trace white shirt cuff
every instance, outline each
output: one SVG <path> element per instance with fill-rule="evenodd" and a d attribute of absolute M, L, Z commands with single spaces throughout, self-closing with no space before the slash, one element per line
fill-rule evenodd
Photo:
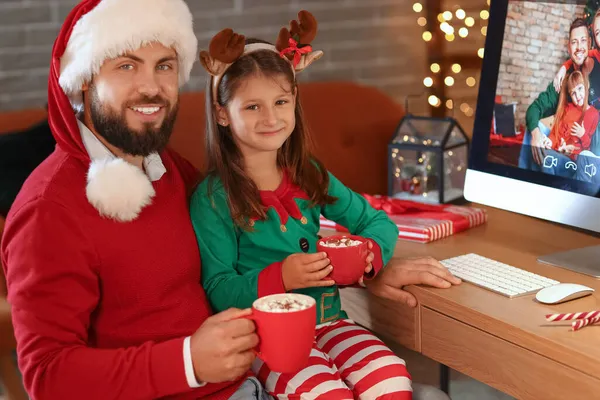
<path fill-rule="evenodd" d="M 185 372 L 188 385 L 192 388 L 197 388 L 205 386 L 206 382 L 199 383 L 195 376 L 194 370 L 191 353 L 191 337 L 185 337 L 183 345 L 183 355 Z"/>

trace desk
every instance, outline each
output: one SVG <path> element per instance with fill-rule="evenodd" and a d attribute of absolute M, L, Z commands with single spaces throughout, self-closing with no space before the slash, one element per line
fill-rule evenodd
<path fill-rule="evenodd" d="M 550 223 L 508 212 L 485 207 L 490 217 L 487 224 L 436 242 L 422 244 L 399 241 L 394 254 L 399 257 L 428 256 L 443 259 L 472 252 L 563 282 L 579 283 L 593 288 L 597 291 L 591 296 L 554 306 L 544 305 L 536 302 L 533 295 L 510 299 L 467 283 L 448 289 L 413 286 L 406 288 L 418 298 L 419 306 L 411 308 L 371 295 L 365 290 L 350 288 L 341 289 L 344 308 L 355 321 L 379 334 L 519 399 L 546 400 L 554 399 L 585 400 L 600 398 L 600 326 L 587 327 L 577 332 L 571 332 L 569 323 L 547 323 L 544 317 L 546 313 L 582 311 L 600 309 L 600 280 L 566 270 L 537 263 L 539 255 L 599 244 L 600 239 Z"/>

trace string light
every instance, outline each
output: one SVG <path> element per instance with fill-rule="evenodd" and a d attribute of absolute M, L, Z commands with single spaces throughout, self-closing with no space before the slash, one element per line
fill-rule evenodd
<path fill-rule="evenodd" d="M 423 9 L 423 8 L 422 4 L 417 2 L 413 4 L 413 10 L 418 13 L 419 11 L 420 13 Z"/>
<path fill-rule="evenodd" d="M 442 31 L 448 35 L 454 33 L 454 29 L 451 25 L 446 22 L 444 22 L 440 24 L 440 28 Z"/>
<path fill-rule="evenodd" d="M 431 87 L 433 84 L 433 79 L 430 77 L 426 77 L 423 82 L 424 86 L 429 87 Z"/>
<path fill-rule="evenodd" d="M 454 64 L 453 64 L 451 68 L 454 73 L 459 73 L 461 70 L 462 69 L 460 64 L 456 63 Z"/>
<path fill-rule="evenodd" d="M 490 6 L 490 0 L 488 0 L 486 1 L 488 6 Z"/>
<path fill-rule="evenodd" d="M 481 34 L 484 36 L 488 35 L 487 34 L 487 26 L 483 26 L 481 29 Z"/>
<path fill-rule="evenodd" d="M 481 19 L 486 20 L 489 18 L 489 12 L 486 10 L 482 10 L 480 13 L 480 15 Z"/>
<path fill-rule="evenodd" d="M 455 35 L 453 34 L 446 34 L 445 37 L 447 41 L 451 42 L 455 39 Z"/>
<path fill-rule="evenodd" d="M 479 48 L 477 52 L 477 53 L 480 58 L 484 58 L 484 48 Z"/>
<path fill-rule="evenodd" d="M 444 17 L 442 13 L 439 13 L 437 17 L 437 18 L 440 23 L 445 22 L 445 21 Z"/>
<path fill-rule="evenodd" d="M 450 76 L 447 76 L 444 80 L 444 81 L 447 87 L 448 85 L 449 87 L 454 85 L 454 78 Z"/>
<path fill-rule="evenodd" d="M 463 38 L 467 37 L 467 36 L 469 32 L 467 28 L 465 27 L 461 27 L 459 30 L 459 36 L 461 36 Z"/>
<path fill-rule="evenodd" d="M 470 27 L 474 26 L 475 22 L 474 18 L 470 17 L 467 17 L 465 20 L 465 25 L 469 27 Z"/>
<path fill-rule="evenodd" d="M 453 16 L 452 12 L 448 11 L 445 11 L 443 14 L 443 18 L 447 21 L 451 20 L 453 17 Z"/>
<path fill-rule="evenodd" d="M 457 10 L 456 10 L 455 14 L 458 19 L 463 20 L 466 16 L 466 12 L 464 10 L 460 9 L 459 9 Z"/>
<path fill-rule="evenodd" d="M 424 31 L 422 35 L 423 40 L 427 42 L 431 41 L 432 37 L 432 36 L 431 32 L 427 31 Z"/>
<path fill-rule="evenodd" d="M 460 106 L 460 110 L 464 113 L 466 113 L 466 109 L 467 110 L 470 108 L 468 104 L 466 103 L 462 103 Z"/>
<path fill-rule="evenodd" d="M 437 73 L 439 72 L 441 68 L 439 64 L 438 63 L 434 63 L 430 65 L 430 68 L 432 72 Z"/>
<path fill-rule="evenodd" d="M 471 108 L 469 108 L 465 113 L 466 116 L 468 117 L 472 117 L 474 113 L 473 109 Z"/>
<path fill-rule="evenodd" d="M 449 99 L 446 102 L 446 107 L 449 109 L 453 109 L 453 100 Z"/>
<path fill-rule="evenodd" d="M 439 107 L 441 103 L 441 101 L 438 97 L 434 95 L 430 95 L 428 99 L 429 104 L 435 107 Z"/>
<path fill-rule="evenodd" d="M 471 87 L 475 86 L 476 82 L 476 79 L 473 77 L 468 77 L 466 80 L 466 84 L 470 87 Z"/>
<path fill-rule="evenodd" d="M 421 26 L 425 26 L 427 23 L 427 19 L 424 17 L 419 17 L 417 20 L 418 25 Z"/>

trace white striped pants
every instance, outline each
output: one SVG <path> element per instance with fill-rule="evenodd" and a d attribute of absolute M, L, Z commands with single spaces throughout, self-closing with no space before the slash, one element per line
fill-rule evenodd
<path fill-rule="evenodd" d="M 352 320 L 339 320 L 328 324 L 317 327 L 316 340 L 310 356 L 308 366 L 296 374 L 283 374 L 272 372 L 259 358 L 254 362 L 253 371 L 269 393 L 277 399 L 328 399 L 335 400 L 348 399 L 381 400 L 412 400 L 412 391 L 411 378 L 406 368 L 404 361 L 399 358 L 380 340 L 365 329 L 357 325 Z"/>

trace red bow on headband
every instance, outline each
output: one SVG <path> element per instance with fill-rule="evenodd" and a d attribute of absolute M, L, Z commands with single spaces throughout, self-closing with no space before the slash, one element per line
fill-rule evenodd
<path fill-rule="evenodd" d="M 292 38 L 289 38 L 289 47 L 286 48 L 280 51 L 280 55 L 283 57 L 289 53 L 294 53 L 293 60 L 293 66 L 295 69 L 300 61 L 302 54 L 306 54 L 312 51 L 312 47 L 309 45 L 299 48 L 298 46 L 298 42 Z"/>

